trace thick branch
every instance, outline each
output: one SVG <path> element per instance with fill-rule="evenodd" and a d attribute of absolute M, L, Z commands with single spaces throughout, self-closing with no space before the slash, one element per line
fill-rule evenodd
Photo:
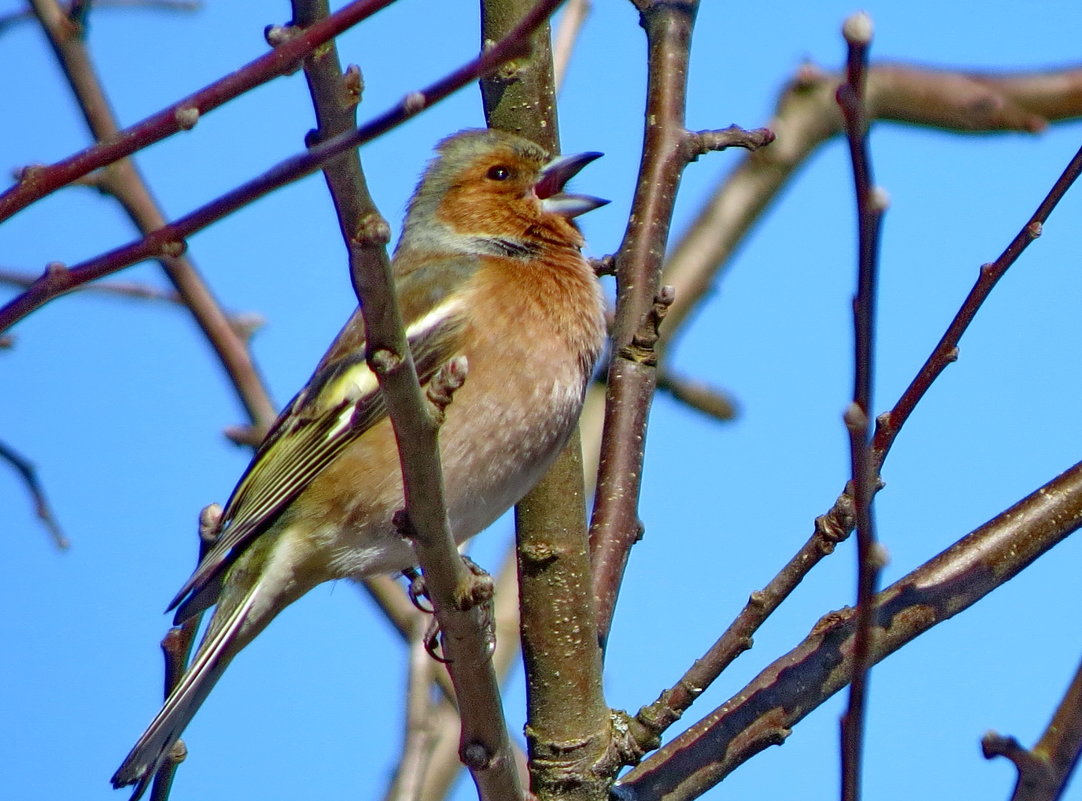
<path fill-rule="evenodd" d="M 580 442 L 577 428 L 552 468 L 515 508 L 522 645 L 527 687 L 527 741 L 532 792 L 540 799 L 603 801 L 620 762 L 611 758 L 611 720 L 603 694 L 601 655 L 597 645 L 586 522 L 586 505 Z M 491 127 L 518 132 L 554 153 L 560 150 L 550 38 L 547 26 L 535 34 L 529 56 L 517 59 L 480 83 L 486 119 Z M 491 1 L 482 3 L 482 38 L 485 43 L 503 36 L 530 6 L 528 0 Z"/>

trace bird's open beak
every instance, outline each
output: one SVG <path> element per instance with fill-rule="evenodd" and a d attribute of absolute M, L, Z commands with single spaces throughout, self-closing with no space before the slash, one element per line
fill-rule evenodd
<path fill-rule="evenodd" d="M 558 157 L 546 165 L 541 171 L 541 177 L 533 189 L 541 202 L 544 211 L 557 214 L 569 218 L 577 216 L 607 204 L 610 201 L 586 195 L 566 194 L 562 192 L 564 185 L 586 165 L 604 154 L 597 152 L 583 153 Z"/>

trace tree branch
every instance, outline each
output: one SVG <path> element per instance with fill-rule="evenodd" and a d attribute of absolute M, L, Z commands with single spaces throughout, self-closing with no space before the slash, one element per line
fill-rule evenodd
<path fill-rule="evenodd" d="M 1062 795 L 1082 752 L 1082 665 L 1080 665 L 1053 717 L 1037 744 L 1032 750 L 1025 749 L 1012 737 L 1003 737 L 991 731 L 982 738 L 982 749 L 985 757 L 1005 756 L 1014 763 L 1018 771 L 1018 779 L 1010 801 L 1057 801 Z"/>
<path fill-rule="evenodd" d="M 652 303 L 660 300 L 660 273 L 676 195 L 683 168 L 703 151 L 735 143 L 730 133 L 714 139 L 687 131 L 684 124 L 690 43 L 698 1 L 633 0 L 647 35 L 648 78 L 643 155 L 628 227 L 615 259 L 617 290 L 612 353 L 607 379 L 607 395 L 596 492 L 590 535 L 599 636 L 603 645 L 608 636 L 620 584 L 631 546 L 643 535 L 637 512 L 648 416 L 657 379 L 657 359 L 651 342 L 649 354 L 634 346 L 633 339 L 647 322 Z M 762 145 L 772 137 L 767 132 L 748 139 Z"/>
<path fill-rule="evenodd" d="M 275 189 L 309 174 L 343 153 L 373 139 L 445 98 L 453 92 L 519 54 L 525 46 L 520 32 L 516 32 L 449 74 L 420 91 L 411 92 L 402 101 L 361 127 L 312 146 L 306 153 L 281 162 L 261 176 L 242 185 L 169 224 L 159 227 L 141 239 L 69 268 L 58 264 L 52 264 L 30 289 L 0 309 L 0 333 L 52 299 L 82 284 L 104 276 L 144 259 L 179 256 L 186 247 L 185 238 Z M 559 0 L 544 0 L 521 28 L 527 29 L 558 4 Z M 358 241 L 368 237 L 365 233 Z"/>
<path fill-rule="evenodd" d="M 63 532 L 49 504 L 35 467 L 30 461 L 2 442 L 0 442 L 0 460 L 8 462 L 22 479 L 32 499 L 36 515 L 49 532 L 56 546 L 61 549 L 66 549 L 70 546 L 70 542 Z"/>
<path fill-rule="evenodd" d="M 856 625 L 853 647 L 853 670 L 847 707 L 841 721 L 842 801 L 859 801 L 868 674 L 870 668 L 871 632 L 874 612 L 871 605 L 884 559 L 882 547 L 876 541 L 872 506 L 877 478 L 871 454 L 870 427 L 873 405 L 874 343 L 879 234 L 884 204 L 874 186 L 867 137 L 868 122 L 864 105 L 867 58 L 872 35 L 872 21 L 866 13 L 859 12 L 846 20 L 843 31 L 848 47 L 846 81 L 838 88 L 837 101 L 841 108 L 853 169 L 858 223 L 858 265 L 857 288 L 853 303 L 854 329 L 854 383 L 853 398 L 845 414 L 850 446 L 851 486 L 854 501 L 857 538 L 857 580 Z"/>
<path fill-rule="evenodd" d="M 854 500 L 848 485 L 827 512 L 816 519 L 811 537 L 763 590 L 753 593 L 748 603 L 727 630 L 678 682 L 638 713 L 637 718 L 644 728 L 643 741 L 649 741 L 665 731 L 740 653 L 748 649 L 754 632 L 780 605 L 819 561 L 833 552 L 836 544 L 845 540 L 857 524 Z M 1082 152 L 1080 148 L 1032 216 L 995 262 L 982 266 L 977 281 L 939 342 L 913 380 L 891 410 L 879 417 L 872 443 L 874 474 L 878 475 L 890 449 L 916 404 L 943 370 L 956 358 L 958 342 L 975 315 L 998 281 L 1037 235 L 1053 210 L 1082 171 Z"/>
<path fill-rule="evenodd" d="M 820 145 L 843 132 L 842 118 L 835 99 L 841 77 L 806 64 L 782 91 L 768 127 L 780 137 L 772 147 L 751 153 L 723 180 L 671 252 L 661 280 L 675 288 L 677 295 L 661 339 L 663 348 L 673 341 L 687 318 L 702 301 L 740 242 L 794 173 Z M 867 119 L 899 122 L 961 133 L 1037 132 L 1050 123 L 1082 116 L 1082 66 L 1039 72 L 993 74 L 880 63 L 870 67 L 867 74 L 866 109 Z"/>
<path fill-rule="evenodd" d="M 627 798 L 664 798 L 668 801 L 695 799 L 765 747 L 783 742 L 795 724 L 848 683 L 853 669 L 853 643 L 856 626 L 855 610 L 849 608 L 825 615 L 801 644 L 775 661 L 733 697 L 628 773 L 619 784 Z M 873 665 L 933 627 L 966 609 L 1009 580 L 1082 525 L 1082 466 L 1080 462 L 875 596 L 875 614 L 870 659 Z"/>
<path fill-rule="evenodd" d="M 15 185 L 0 195 L 0 222 L 44 196 L 97 169 L 113 163 L 173 134 L 193 127 L 202 115 L 271 79 L 294 72 L 300 65 L 302 59 L 321 45 L 390 4 L 394 0 L 356 0 L 302 35 L 281 43 L 271 51 L 178 102 L 117 133 L 109 139 L 49 166 L 37 165 L 23 169 Z M 72 25 L 67 16 L 50 11 L 50 25 Z"/>
<path fill-rule="evenodd" d="M 577 428 L 545 477 L 516 505 L 516 536 L 522 652 L 527 684 L 527 742 L 531 791 L 540 799 L 604 801 L 620 762 L 612 757 L 612 724 L 603 693 L 601 655 L 597 644 L 586 523 L 586 505 L 580 440 Z M 481 92 L 488 126 L 520 133 L 555 154 L 560 150 L 550 36 L 547 25 L 534 34 L 530 55 L 516 60 L 481 82 Z M 530 6 L 528 0 L 489 0 L 482 4 L 482 42 L 500 39 Z"/>
<path fill-rule="evenodd" d="M 177 253 L 159 258 L 160 265 L 216 354 L 252 424 L 265 432 L 278 414 L 248 349 L 247 339 L 237 331 L 192 262 Z M 31 0 L 32 5 L 69 82 L 92 135 L 100 142 L 113 140 L 120 136 L 119 127 L 77 26 L 73 25 L 55 0 Z M 146 234 L 165 225 L 167 221 L 131 159 L 122 159 L 112 164 L 103 178 L 109 190 L 142 233 Z"/>

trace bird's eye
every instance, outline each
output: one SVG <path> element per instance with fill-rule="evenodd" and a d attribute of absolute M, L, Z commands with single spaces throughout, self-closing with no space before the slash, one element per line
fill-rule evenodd
<path fill-rule="evenodd" d="M 511 175 L 511 170 L 507 166 L 501 165 L 497 165 L 490 168 L 487 173 L 487 177 L 492 180 L 501 181 L 508 179 Z"/>

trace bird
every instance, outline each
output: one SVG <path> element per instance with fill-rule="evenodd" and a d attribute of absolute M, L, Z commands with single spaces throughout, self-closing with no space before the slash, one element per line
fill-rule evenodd
<path fill-rule="evenodd" d="M 601 153 L 591 152 L 553 158 L 540 145 L 518 135 L 493 129 L 466 129 L 440 141 L 408 204 L 402 232 L 392 257 L 392 273 L 408 342 L 423 386 L 450 360 L 465 357 L 469 373 L 446 410 L 438 439 L 450 529 L 459 543 L 480 532 L 525 495 L 547 470 L 573 430 L 606 335 L 603 297 L 596 275 L 582 253 L 584 240 L 574 218 L 609 201 L 563 191 L 566 183 Z M 303 387 L 277 418 L 221 511 L 209 549 L 168 607 L 177 625 L 214 606 L 214 612 L 188 668 L 112 778 L 114 789 L 134 785 L 132 801 L 140 797 L 231 660 L 285 607 L 322 582 L 410 571 L 417 559 L 392 519 L 405 503 L 395 436 L 374 374 L 367 365 L 363 319 L 358 308 L 344 326 Z"/>

